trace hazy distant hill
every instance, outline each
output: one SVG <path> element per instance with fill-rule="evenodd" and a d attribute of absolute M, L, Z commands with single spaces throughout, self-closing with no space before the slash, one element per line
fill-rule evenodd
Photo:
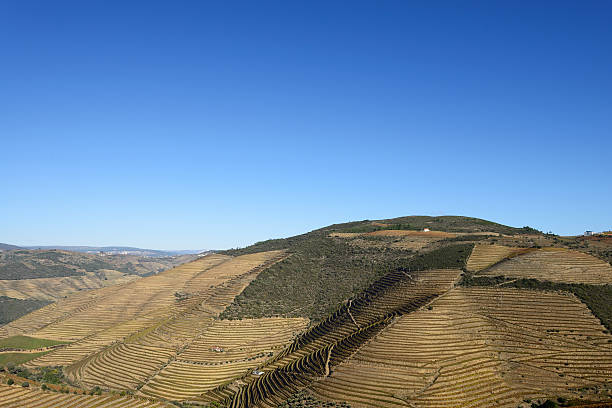
<path fill-rule="evenodd" d="M 193 255 L 184 255 L 180 257 L 148 257 L 132 255 L 121 255 L 115 254 L 103 255 L 91 254 L 61 250 L 41 250 L 20 249 L 0 252 L 0 280 L 30 279 L 75 276 L 90 274 L 99 274 L 103 271 L 112 271 L 130 275 L 147 275 L 159 272 L 180 263 L 193 259 Z"/>
<path fill-rule="evenodd" d="M 202 250 L 155 250 L 131 247 L 115 246 L 96 247 L 90 246 L 27 246 L 26 249 L 40 249 L 47 250 L 51 249 L 94 254 L 101 253 L 117 255 L 133 255 L 149 257 L 163 257 L 180 255 L 197 254 L 206 251 Z M 12 248 L 17 250 L 18 247 Z"/>
<path fill-rule="evenodd" d="M 44 305 L 78 291 L 89 290 L 132 281 L 145 276 L 153 275 L 178 265 L 196 259 L 197 255 L 153 256 L 123 255 L 106 253 L 102 255 L 60 250 L 32 250 L 17 247 L 11 250 L 6 249 L 0 252 L 0 296 L 3 300 L 0 312 L 0 321 L 5 323 Z"/>
<path fill-rule="evenodd" d="M 6 250 L 10 250 L 21 249 L 21 247 L 13 245 L 2 243 L 0 243 L 0 251 Z"/>

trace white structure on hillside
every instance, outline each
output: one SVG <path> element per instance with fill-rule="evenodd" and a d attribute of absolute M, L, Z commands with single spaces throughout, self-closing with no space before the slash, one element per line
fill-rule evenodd
<path fill-rule="evenodd" d="M 587 230 L 586 232 L 585 230 L 584 236 L 592 236 L 594 235 L 593 231 L 589 230 Z"/>
<path fill-rule="evenodd" d="M 429 228 L 425 228 L 424 227 L 423 232 L 430 232 L 430 229 Z"/>

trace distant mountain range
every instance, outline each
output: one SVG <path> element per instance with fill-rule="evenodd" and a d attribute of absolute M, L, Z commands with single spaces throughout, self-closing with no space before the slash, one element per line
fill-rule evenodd
<path fill-rule="evenodd" d="M 158 250 L 138 248 L 133 247 L 113 246 L 96 247 L 92 246 L 24 246 L 22 247 L 8 244 L 0 243 L 0 250 L 34 249 L 49 250 L 54 249 L 67 251 L 96 254 L 97 253 L 103 253 L 111 255 L 133 255 L 151 257 L 160 257 L 182 255 L 205 253 L 205 250 Z"/>

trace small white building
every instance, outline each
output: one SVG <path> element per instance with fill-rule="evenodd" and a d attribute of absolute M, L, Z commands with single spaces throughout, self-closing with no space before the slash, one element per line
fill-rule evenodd
<path fill-rule="evenodd" d="M 584 236 L 593 236 L 594 234 L 594 232 L 590 230 L 586 230 L 588 231 L 585 231 Z"/>
<path fill-rule="evenodd" d="M 424 227 L 423 232 L 430 232 L 430 229 L 429 228 L 425 228 Z"/>

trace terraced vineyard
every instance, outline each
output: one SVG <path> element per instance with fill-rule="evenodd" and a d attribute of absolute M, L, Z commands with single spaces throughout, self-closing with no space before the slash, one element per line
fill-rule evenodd
<path fill-rule="evenodd" d="M 24 407 L 33 408 L 100 408 L 104 407 L 139 408 L 154 408 L 169 407 L 170 405 L 160 401 L 155 401 L 134 397 L 122 397 L 114 395 L 92 396 L 89 395 L 61 394 L 54 392 L 46 392 L 14 385 L 12 387 L 0 384 L 0 407 L 7 408 L 20 408 Z"/>
<path fill-rule="evenodd" d="M 141 305 L 141 313 L 130 319 L 107 329 L 86 336 L 67 347 L 30 362 L 28 366 L 67 365 L 66 374 L 74 381 L 86 387 L 101 386 L 112 389 L 136 389 L 173 359 L 178 352 L 213 323 L 214 317 L 266 266 L 279 260 L 285 255 L 277 251 L 232 258 L 217 255 L 204 258 L 187 266 L 183 271 L 186 275 L 181 279 L 168 279 L 168 284 L 172 283 L 165 304 Z M 187 298 L 178 302 L 173 294 L 177 291 L 184 293 Z M 49 329 L 38 331 L 48 335 Z M 150 299 L 149 294 L 144 300 Z"/>
<path fill-rule="evenodd" d="M 522 400 L 555 395 L 601 397 L 612 391 L 612 338 L 582 303 L 571 295 L 512 289 L 486 288 L 456 288 L 431 303 L 431 310 L 423 309 L 399 318 L 347 361 L 336 367 L 330 376 L 314 384 L 312 388 L 318 398 L 349 402 L 354 407 L 516 407 Z"/>
<path fill-rule="evenodd" d="M 533 250 L 523 255 L 514 257 L 477 274 L 483 276 L 504 276 L 518 278 L 530 278 L 556 282 L 598 284 L 612 284 L 612 266 L 606 262 L 587 254 L 581 252 L 559 248 L 545 248 L 538 250 Z"/>
<path fill-rule="evenodd" d="M 182 400 L 198 396 L 205 391 L 216 387 L 257 367 L 279 352 L 307 327 L 308 320 L 303 318 L 264 318 L 235 321 L 215 321 L 198 337 L 183 350 L 176 355 L 175 359 L 152 378 L 141 389 L 141 393 L 173 400 Z"/>
<path fill-rule="evenodd" d="M 430 408 L 481 407 L 515 408 L 554 397 L 598 401 L 612 398 L 612 342 L 609 298 L 612 266 L 585 253 L 558 248 L 537 249 L 540 241 L 555 239 L 538 235 L 531 228 L 516 230 L 471 218 L 465 226 L 458 217 L 410 217 L 402 220 L 367 221 L 333 226 L 288 239 L 261 242 L 249 247 L 210 255 L 153 276 L 71 295 L 0 327 L 0 338 L 21 334 L 33 338 L 11 337 L 5 344 L 51 344 L 47 350 L 32 349 L 27 362 L 0 377 L 34 375 L 35 382 L 51 369 L 72 386 L 70 393 L 44 391 L 40 384 L 0 386 L 0 407 L 159 407 L 168 405 L 237 408 L 260 408 L 329 406 Z M 427 233 L 413 227 L 450 224 L 452 232 Z M 511 232 L 529 231 L 529 236 L 511 236 Z M 87 390 L 99 392 L 103 395 L 85 395 Z M 494 244 L 503 238 L 508 246 Z"/>
<path fill-rule="evenodd" d="M 30 334 L 37 337 L 69 341 L 75 341 L 112 327 L 126 321 L 147 315 L 157 308 L 172 306 L 175 301 L 174 292 L 178 290 L 196 275 L 227 259 L 226 257 L 215 255 L 192 262 L 162 273 L 125 284 L 76 294 L 45 307 L 10 323 L 5 326 L 9 335 L 22 334 Z"/>
<path fill-rule="evenodd" d="M 247 374 L 230 384 L 216 388 L 203 394 L 200 400 L 208 402 L 220 402 L 232 407 L 243 407 L 252 406 L 273 407 L 281 403 L 294 392 L 309 385 L 318 377 L 328 375 L 331 369 L 347 358 L 394 320 L 398 316 L 418 309 L 449 289 L 458 280 L 461 270 L 430 270 L 410 273 L 400 270 L 388 274 L 373 284 L 357 298 L 350 300 L 329 318 L 314 326 L 298 338 L 276 358 L 258 368 L 260 375 Z"/>
<path fill-rule="evenodd" d="M 9 324 L 9 331 L 29 334 L 35 337 L 67 341 L 71 344 L 28 362 L 27 366 L 32 368 L 57 365 L 68 366 L 65 370 L 67 377 L 87 388 L 98 386 L 113 389 L 135 389 L 155 374 L 209 326 L 213 323 L 214 319 L 233 299 L 262 270 L 285 257 L 282 251 L 272 251 L 233 258 L 221 255 L 211 255 L 169 271 L 124 285 L 81 294 L 51 305 Z"/>

